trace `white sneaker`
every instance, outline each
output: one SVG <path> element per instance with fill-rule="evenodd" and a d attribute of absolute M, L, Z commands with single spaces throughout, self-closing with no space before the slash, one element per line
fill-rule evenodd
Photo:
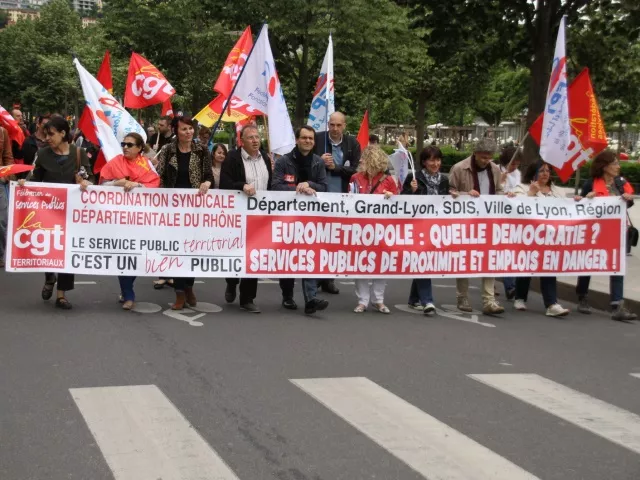
<path fill-rule="evenodd" d="M 516 299 L 514 302 L 514 308 L 517 310 L 522 311 L 526 311 L 527 309 L 526 303 L 522 300 L 520 299 Z"/>
<path fill-rule="evenodd" d="M 424 312 L 425 314 L 429 314 L 435 312 L 436 310 L 436 309 L 433 303 L 427 303 L 424 308 Z"/>
<path fill-rule="evenodd" d="M 555 317 L 559 317 L 568 315 L 570 311 L 567 309 L 563 308 L 560 304 L 556 303 L 549 306 L 546 310 L 546 316 Z"/>

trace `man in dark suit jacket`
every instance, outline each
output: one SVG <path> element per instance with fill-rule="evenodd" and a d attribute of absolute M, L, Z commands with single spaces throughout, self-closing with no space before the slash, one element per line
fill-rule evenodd
<path fill-rule="evenodd" d="M 235 190 L 243 191 L 247 196 L 254 196 L 259 191 L 271 190 L 272 174 L 271 162 L 267 155 L 260 150 L 260 136 L 255 125 L 247 125 L 242 129 L 241 136 L 243 147 L 230 151 L 222 165 L 220 175 L 220 189 Z M 224 299 L 229 303 L 234 303 L 236 296 L 236 286 L 240 284 L 240 295 L 239 302 L 242 309 L 252 313 L 260 313 L 260 310 L 254 302 L 257 292 L 258 278 L 226 278 L 227 286 Z"/>
<path fill-rule="evenodd" d="M 348 193 L 348 186 L 352 175 L 357 172 L 361 154 L 361 149 L 356 137 L 344 134 L 346 126 L 346 116 L 340 112 L 335 112 L 329 116 L 329 131 L 316 133 L 315 144 L 315 153 L 323 159 L 327 171 L 329 192 L 340 193 Z M 339 290 L 333 280 L 323 280 L 318 284 L 326 293 L 338 294 Z"/>

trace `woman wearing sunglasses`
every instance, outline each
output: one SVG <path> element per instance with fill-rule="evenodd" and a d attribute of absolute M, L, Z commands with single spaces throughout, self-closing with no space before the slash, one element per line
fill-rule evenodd
<path fill-rule="evenodd" d="M 100 183 L 104 185 L 123 187 L 126 193 L 136 188 L 157 188 L 160 184 L 160 178 L 153 168 L 149 160 L 143 156 L 145 149 L 149 149 L 141 135 L 133 132 L 127 135 L 121 144 L 124 154 L 113 159 L 106 164 L 101 171 Z M 118 276 L 121 292 L 120 299 L 123 310 L 131 310 L 135 304 L 135 295 L 134 288 L 135 276 Z"/>

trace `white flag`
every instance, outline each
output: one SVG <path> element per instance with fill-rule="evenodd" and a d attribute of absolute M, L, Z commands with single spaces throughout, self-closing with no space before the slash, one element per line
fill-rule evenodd
<path fill-rule="evenodd" d="M 565 38 L 565 18 L 563 17 L 560 24 L 555 50 L 552 70 L 546 100 L 544 113 L 540 147 L 540 155 L 544 161 L 558 168 L 562 168 L 568 158 L 571 131 L 569 117 L 568 90 L 568 83 L 566 65 Z"/>
<path fill-rule="evenodd" d="M 335 101 L 332 38 L 330 34 L 328 46 L 317 82 L 313 97 L 307 125 L 312 127 L 318 132 L 326 131 L 330 114 L 335 113 Z"/>
<path fill-rule="evenodd" d="M 399 149 L 396 149 L 393 154 L 389 155 L 389 161 L 394 171 L 394 174 L 397 178 L 400 186 L 402 186 L 407 176 L 410 171 L 410 166 L 409 157 L 406 150 L 403 151 Z"/>
<path fill-rule="evenodd" d="M 88 71 L 82 66 L 78 60 L 74 58 L 74 63 L 78 71 L 87 107 L 91 110 L 97 137 L 104 155 L 107 162 L 117 156 L 122 154 L 122 149 L 120 143 L 130 132 L 137 132 L 146 141 L 146 133 L 142 127 Z"/>
<path fill-rule="evenodd" d="M 265 23 L 258 37 L 252 52 L 246 62 L 242 74 L 237 82 L 235 96 L 246 102 L 249 106 L 266 113 L 268 117 L 269 145 L 271 152 L 282 154 L 289 153 L 295 145 L 295 138 L 280 82 L 277 74 L 273 57 L 268 38 L 268 27 Z"/>

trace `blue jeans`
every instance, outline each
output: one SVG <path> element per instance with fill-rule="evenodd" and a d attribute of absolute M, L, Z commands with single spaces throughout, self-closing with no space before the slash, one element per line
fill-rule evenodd
<path fill-rule="evenodd" d="M 503 279 L 503 283 L 505 291 L 507 292 L 516 288 L 516 278 L 514 277 L 504 277 Z"/>
<path fill-rule="evenodd" d="M 428 303 L 433 303 L 432 283 L 431 279 L 427 278 L 421 278 L 419 279 L 415 279 L 412 281 L 410 293 L 408 303 L 411 304 L 419 303 L 424 306 Z"/>
<path fill-rule="evenodd" d="M 304 301 L 308 302 L 316 298 L 318 285 L 318 280 L 310 279 L 302 279 L 302 286 Z M 283 300 L 289 299 L 293 299 L 295 279 L 290 278 L 279 279 L 279 282 L 282 293 Z"/>
<path fill-rule="evenodd" d="M 618 305 L 623 299 L 624 276 L 610 276 L 610 305 Z M 576 288 L 576 293 L 579 299 L 587 296 L 589 290 L 590 276 L 579 276 Z"/>
<path fill-rule="evenodd" d="M 539 277 L 540 281 L 540 288 L 544 304 L 547 308 L 557 302 L 557 281 L 556 277 Z M 515 280 L 515 287 L 516 291 L 515 298 L 517 300 L 522 300 L 526 302 L 528 297 L 528 293 L 532 277 L 529 276 L 525 277 L 517 277 Z"/>
<path fill-rule="evenodd" d="M 121 293 L 123 297 L 124 301 L 135 301 L 134 284 L 136 277 L 134 276 L 119 276 L 118 278 L 121 290 Z"/>

